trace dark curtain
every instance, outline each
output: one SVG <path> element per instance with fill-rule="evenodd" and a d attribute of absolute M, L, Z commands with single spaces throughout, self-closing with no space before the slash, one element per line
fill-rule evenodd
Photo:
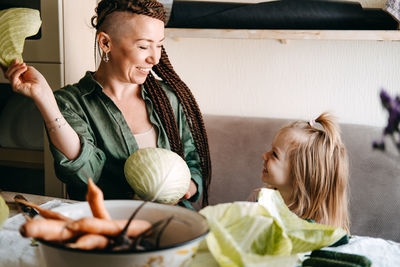
<path fill-rule="evenodd" d="M 191 1 L 174 1 L 172 7 L 171 16 L 166 27 L 175 28 L 200 28 L 223 29 L 317 29 L 356 30 L 392 30 L 397 29 L 398 23 L 385 11 L 381 9 L 369 8 L 364 8 L 357 2 L 349 2 L 313 0 L 280 0 L 282 1 L 263 2 L 254 4 L 250 3 L 205 2 Z"/>

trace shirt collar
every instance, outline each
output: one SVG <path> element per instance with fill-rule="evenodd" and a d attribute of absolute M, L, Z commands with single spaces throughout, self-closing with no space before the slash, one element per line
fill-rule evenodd
<path fill-rule="evenodd" d="M 93 76 L 95 72 L 87 71 L 85 75 L 79 82 L 80 87 L 82 92 L 82 96 L 84 96 L 88 95 L 92 93 L 96 90 L 98 90 L 102 91 L 103 89 L 101 85 L 95 80 Z M 143 99 L 149 98 L 148 97 L 148 93 L 144 85 L 142 83 L 141 88 L 141 95 Z"/>
<path fill-rule="evenodd" d="M 143 100 L 144 98 L 144 100 L 148 98 L 148 93 L 143 83 L 141 86 L 141 95 Z"/>
<path fill-rule="evenodd" d="M 82 94 L 82 96 L 85 96 L 90 94 L 96 90 L 103 90 L 101 85 L 95 80 L 93 76 L 94 72 L 87 71 L 84 77 L 80 79 L 79 83 Z"/>

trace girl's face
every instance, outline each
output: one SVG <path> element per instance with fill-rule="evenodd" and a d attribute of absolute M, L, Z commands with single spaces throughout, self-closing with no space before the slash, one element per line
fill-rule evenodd
<path fill-rule="evenodd" d="M 275 137 L 270 151 L 263 153 L 264 167 L 262 173 L 262 181 L 271 187 L 275 188 L 279 190 L 291 190 L 292 186 L 292 180 L 290 176 L 290 164 L 288 151 L 290 147 L 290 144 L 293 139 L 295 132 L 289 129 L 289 130 L 283 132 L 279 132 Z"/>
<path fill-rule="evenodd" d="M 148 16 L 132 14 L 125 12 L 125 14 L 121 14 L 122 18 L 119 18 L 119 23 L 114 23 L 120 27 L 115 27 L 109 35 L 111 36 L 110 49 L 110 61 L 106 64 L 112 64 L 113 73 L 119 81 L 137 84 L 143 84 L 153 66 L 159 63 L 161 55 L 161 50 L 164 39 L 164 23 L 157 19 Z"/>

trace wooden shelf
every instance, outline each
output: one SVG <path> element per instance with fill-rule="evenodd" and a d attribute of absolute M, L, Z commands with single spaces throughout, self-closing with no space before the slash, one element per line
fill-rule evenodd
<path fill-rule="evenodd" d="M 175 28 L 166 28 L 166 37 L 175 38 L 200 38 L 223 39 L 258 39 L 287 40 L 362 40 L 385 41 L 400 41 L 400 30 L 265 30 L 219 29 L 197 29 Z"/>
<path fill-rule="evenodd" d="M 44 163 L 44 152 L 40 150 L 13 149 L 7 148 L 0 148 L 0 165 L 7 166 L 26 168 L 43 169 Z"/>

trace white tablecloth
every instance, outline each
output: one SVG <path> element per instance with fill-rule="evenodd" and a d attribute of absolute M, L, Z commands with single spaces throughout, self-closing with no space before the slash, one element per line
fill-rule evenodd
<path fill-rule="evenodd" d="M 0 231 L 0 266 L 11 267 L 41 267 L 45 266 L 45 262 L 42 256 L 38 245 L 32 245 L 31 239 L 22 237 L 19 232 L 19 228 L 25 221 L 24 217 L 20 214 L 10 218 L 4 223 L 3 227 Z M 326 249 L 367 256 L 372 262 L 374 267 L 389 267 L 400 266 L 400 243 L 377 238 L 357 236 L 353 236 L 348 244 L 333 248 L 326 248 Z M 206 252 L 201 252 L 196 255 L 190 267 L 217 267 L 218 265 L 215 261 L 210 253 Z M 70 205 L 59 200 L 52 200 L 40 206 L 49 209 L 62 205 Z"/>
<path fill-rule="evenodd" d="M 386 240 L 379 238 L 375 238 L 360 236 L 352 236 L 350 239 L 348 244 L 344 245 L 334 248 L 323 248 L 326 250 L 331 250 L 346 253 L 356 254 L 365 256 L 369 258 L 372 263 L 372 267 L 400 267 L 400 243 L 395 242 Z M 192 263 L 191 267 L 218 267 L 217 263 L 209 252 L 199 252 L 195 257 Z M 300 262 L 298 266 L 302 266 Z"/>
<path fill-rule="evenodd" d="M 20 235 L 19 230 L 20 226 L 25 223 L 25 219 L 20 213 L 6 220 L 0 232 L 0 266 L 9 267 L 41 267 L 46 266 L 45 262 L 40 252 L 38 244 L 32 244 L 32 240 L 29 238 L 24 238 Z M 47 209 L 54 208 L 63 205 L 69 205 L 58 200 L 52 200 L 40 206 Z"/>
<path fill-rule="evenodd" d="M 368 257 L 371 261 L 373 267 L 378 267 L 400 266 L 400 243 L 379 238 L 375 238 L 358 236 L 353 236 L 350 240 L 348 244 L 344 245 L 334 248 L 326 248 L 326 250 L 332 250 L 345 253 L 349 253 L 361 255 Z"/>

